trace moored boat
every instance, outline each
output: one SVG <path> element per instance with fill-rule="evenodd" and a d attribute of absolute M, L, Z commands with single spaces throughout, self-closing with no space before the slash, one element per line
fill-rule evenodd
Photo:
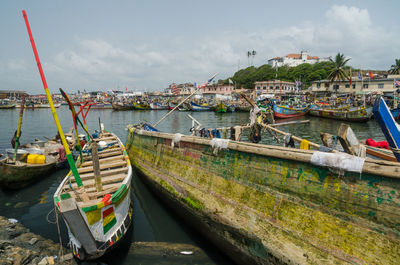
<path fill-rule="evenodd" d="M 191 103 L 190 101 L 191 106 L 191 110 L 194 111 L 210 111 L 213 109 L 207 104 L 198 104 L 192 101 Z"/>
<path fill-rule="evenodd" d="M 293 107 L 291 106 L 274 104 L 273 106 L 274 116 L 276 118 L 287 118 L 298 117 L 306 115 L 309 109 L 309 106 Z"/>
<path fill-rule="evenodd" d="M 332 153 L 247 143 L 215 138 L 211 140 L 199 137 L 150 131 L 130 125 L 126 146 L 133 165 L 147 185 L 186 222 L 190 224 L 239 264 L 276 264 L 280 263 L 313 264 L 397 264 L 400 257 L 400 238 L 396 236 L 400 233 L 398 213 L 400 209 L 400 180 L 398 176 L 400 163 L 361 158 L 341 153 Z"/>
<path fill-rule="evenodd" d="M 0 100 L 0 109 L 11 109 L 16 107 L 16 103 L 11 101 L 8 99 L 2 99 L 4 100 Z"/>
<path fill-rule="evenodd" d="M 215 107 L 215 112 L 220 113 L 226 113 L 228 109 L 227 105 L 225 103 L 222 102 L 218 103 Z"/>
<path fill-rule="evenodd" d="M 61 144 L 54 141 L 50 141 L 46 142 L 40 142 L 42 147 L 37 146 L 34 141 L 28 148 L 21 148 L 17 150 L 17 158 L 14 162 L 12 155 L 14 152 L 13 148 L 8 150 L 8 155 L 0 160 L 0 187 L 7 189 L 19 189 L 27 186 L 38 180 L 48 176 L 60 166 L 63 164 L 59 159 L 59 155 L 57 152 L 57 148 Z"/>
<path fill-rule="evenodd" d="M 314 116 L 333 119 L 354 122 L 365 122 L 371 119 L 372 115 L 372 107 L 367 107 L 362 106 L 358 107 L 348 107 L 336 108 L 332 109 L 322 108 L 316 105 L 312 105 L 308 113 L 309 115 Z"/>
<path fill-rule="evenodd" d="M 103 130 L 95 140 L 98 144 L 98 169 L 100 177 L 96 178 L 96 160 L 91 153 L 90 144 L 86 144 L 83 150 L 83 161 L 77 163 L 77 168 L 80 178 L 81 186 L 70 171 L 54 193 L 54 203 L 61 214 L 67 226 L 71 250 L 78 259 L 87 260 L 98 258 L 114 247 L 126 233 L 132 222 L 131 182 L 132 172 L 129 159 L 122 143 L 116 135 Z"/>
<path fill-rule="evenodd" d="M 391 150 L 392 150 L 395 157 L 400 163 L 400 125 L 396 123 L 395 119 L 387 106 L 383 98 L 380 97 L 375 100 L 374 104 L 373 109 L 374 116 L 381 128 L 383 133 L 385 136 Z"/>
<path fill-rule="evenodd" d="M 168 109 L 168 105 L 160 102 L 154 102 L 150 103 L 150 109 L 155 110 L 166 110 Z"/>
<path fill-rule="evenodd" d="M 390 110 L 395 120 L 399 120 L 400 118 L 400 107 L 398 108 L 392 109 Z"/>
<path fill-rule="evenodd" d="M 133 103 L 133 108 L 136 110 L 149 110 L 151 109 L 149 104 L 147 103 L 143 103 L 133 102 L 132 105 Z"/>
<path fill-rule="evenodd" d="M 116 102 L 112 102 L 112 108 L 115 110 L 132 110 L 134 109 L 132 103 Z"/>

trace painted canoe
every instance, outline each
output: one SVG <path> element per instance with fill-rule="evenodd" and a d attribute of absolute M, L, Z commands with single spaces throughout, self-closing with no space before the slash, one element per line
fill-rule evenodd
<path fill-rule="evenodd" d="M 116 102 L 112 102 L 112 108 L 115 110 L 132 110 L 134 109 L 132 104 L 130 103 Z"/>
<path fill-rule="evenodd" d="M 198 104 L 194 102 L 189 103 L 191 104 L 191 110 L 194 111 L 211 111 L 212 109 L 209 105 L 199 104 Z"/>
<path fill-rule="evenodd" d="M 151 109 L 149 104 L 147 103 L 141 103 L 133 102 L 133 108 L 136 110 L 149 110 Z"/>
<path fill-rule="evenodd" d="M 187 223 L 191 225 L 239 264 L 398 264 L 400 257 L 400 163 L 353 157 L 347 154 L 322 152 L 239 142 L 222 139 L 211 139 L 150 131 L 128 126 L 127 148 L 130 159 L 138 174 L 157 196 Z M 330 159 L 338 159 L 350 163 L 329 164 Z"/>
<path fill-rule="evenodd" d="M 46 156 L 46 160 L 44 164 L 28 164 L 25 157 L 25 161 L 18 161 L 15 163 L 7 157 L 0 160 L 0 187 L 4 189 L 20 189 L 26 187 L 36 181 L 47 176 L 56 170 L 57 162 L 56 158 L 52 156 Z"/>
<path fill-rule="evenodd" d="M 372 107 L 364 108 L 366 107 L 359 107 L 334 109 L 329 109 L 319 108 L 318 106 L 314 105 L 312 105 L 308 113 L 309 115 L 314 116 L 333 119 L 354 122 L 366 122 L 370 120 L 373 114 L 372 111 Z"/>
<path fill-rule="evenodd" d="M 0 104 L 0 109 L 11 109 L 16 108 L 16 103 L 6 103 L 8 104 L 4 103 L 6 104 Z"/>
<path fill-rule="evenodd" d="M 284 105 L 273 104 L 274 117 L 277 118 L 287 118 L 298 117 L 306 115 L 309 109 L 309 107 L 308 106 L 304 107 L 295 108 Z"/>
<path fill-rule="evenodd" d="M 226 113 L 228 109 L 227 105 L 222 102 L 218 104 L 215 107 L 215 111 L 218 113 Z"/>
<path fill-rule="evenodd" d="M 400 125 L 396 123 L 396 122 L 391 112 L 387 106 L 385 101 L 381 96 L 375 100 L 373 108 L 374 117 L 380 126 L 385 137 L 397 160 L 400 162 Z"/>
<path fill-rule="evenodd" d="M 155 110 L 168 110 L 168 105 L 163 103 L 157 102 L 153 102 L 155 103 L 150 103 L 150 109 Z"/>
<path fill-rule="evenodd" d="M 103 255 L 119 243 L 124 236 L 131 225 L 132 221 L 132 213 L 131 190 L 132 170 L 131 165 L 123 144 L 116 135 L 103 130 L 95 141 L 99 142 L 103 141 L 106 145 L 102 149 L 98 149 L 99 162 L 101 181 L 101 187 L 98 187 L 95 183 L 93 163 L 92 157 L 89 153 L 89 143 L 84 148 L 83 163 L 78 159 L 78 171 L 84 188 L 84 192 L 78 185 L 71 172 L 68 173 L 57 189 L 54 195 L 54 202 L 59 212 L 62 216 L 67 226 L 69 239 L 69 244 L 75 257 L 81 260 L 89 260 L 97 258 Z"/>

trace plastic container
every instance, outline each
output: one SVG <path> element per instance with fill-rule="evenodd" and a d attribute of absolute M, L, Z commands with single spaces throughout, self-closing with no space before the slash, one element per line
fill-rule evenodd
<path fill-rule="evenodd" d="M 44 164 L 45 162 L 45 155 L 35 154 L 29 154 L 27 157 L 27 163 L 30 164 Z"/>
<path fill-rule="evenodd" d="M 28 154 L 28 151 L 27 151 L 23 149 L 18 149 L 17 151 L 16 160 L 20 161 L 24 159 Z M 15 149 L 6 149 L 7 154 L 9 158 L 13 158 Z"/>

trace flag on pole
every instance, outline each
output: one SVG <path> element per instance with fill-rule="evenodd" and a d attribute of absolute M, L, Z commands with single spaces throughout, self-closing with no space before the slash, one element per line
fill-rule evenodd
<path fill-rule="evenodd" d="M 230 79 L 228 80 L 229 84 L 234 84 L 232 80 Z"/>
<path fill-rule="evenodd" d="M 395 79 L 394 80 L 394 86 L 396 87 L 400 87 L 400 81 L 399 81 Z"/>
<path fill-rule="evenodd" d="M 199 89 L 206 87 L 209 83 L 211 83 L 214 78 L 215 78 L 217 74 L 214 75 L 207 81 L 201 85 L 198 86 Z"/>
<path fill-rule="evenodd" d="M 180 94 L 180 90 L 178 86 L 174 83 L 172 83 L 171 86 L 171 93 L 174 94 Z"/>
<path fill-rule="evenodd" d="M 126 93 L 127 91 L 127 86 L 125 89 Z"/>
<path fill-rule="evenodd" d="M 362 80 L 362 77 L 360 73 L 357 73 L 358 79 L 361 80 Z"/>
<path fill-rule="evenodd" d="M 369 77 L 373 79 L 374 79 L 374 75 L 370 72 L 368 72 Z"/>

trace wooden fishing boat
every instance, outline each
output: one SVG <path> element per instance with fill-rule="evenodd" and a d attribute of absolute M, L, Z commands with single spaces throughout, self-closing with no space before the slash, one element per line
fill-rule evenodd
<path fill-rule="evenodd" d="M 78 184 L 70 171 L 63 181 L 62 181 L 54 195 L 54 201 L 67 226 L 71 249 L 74 255 L 81 260 L 88 260 L 97 258 L 101 256 L 116 245 L 126 233 L 131 224 L 132 218 L 131 186 L 132 172 L 131 165 L 123 144 L 115 134 L 102 130 L 98 138 L 94 139 L 100 147 L 98 150 L 98 156 L 99 172 L 100 178 L 96 180 L 96 161 L 90 153 L 91 149 L 88 144 L 84 147 L 83 163 L 78 158 L 77 169 L 85 191 L 80 194 Z"/>
<path fill-rule="evenodd" d="M 317 151 L 247 143 L 215 138 L 211 140 L 205 138 L 145 130 L 138 126 L 128 126 L 127 148 L 132 164 L 146 184 L 173 210 L 187 223 L 191 225 L 239 264 L 398 264 L 400 257 L 400 216 L 400 163 L 361 158 L 341 153 L 325 153 Z"/>
<path fill-rule="evenodd" d="M 390 148 L 391 148 L 396 159 L 400 162 L 400 126 L 396 122 L 392 114 L 386 104 L 385 100 L 381 97 L 375 100 L 373 108 L 374 117 L 380 126 L 385 136 Z"/>
<path fill-rule="evenodd" d="M 151 109 L 149 104 L 147 103 L 143 103 L 133 102 L 132 105 L 133 103 L 133 108 L 136 110 L 149 110 Z"/>
<path fill-rule="evenodd" d="M 190 101 L 191 106 L 191 110 L 194 111 L 210 111 L 213 109 L 207 104 L 198 104 L 192 101 L 191 103 Z"/>
<path fill-rule="evenodd" d="M 371 119 L 372 115 L 372 107 L 365 108 L 364 106 L 358 107 L 350 107 L 342 108 L 328 109 L 319 107 L 316 105 L 312 105 L 308 113 L 309 115 L 314 116 L 333 119 L 354 122 L 365 122 Z"/>
<path fill-rule="evenodd" d="M 168 105 L 160 102 L 154 102 L 150 103 L 150 109 L 155 110 L 166 110 L 168 109 Z"/>
<path fill-rule="evenodd" d="M 228 108 L 226 104 L 222 102 L 221 102 L 215 106 L 215 112 L 220 113 L 226 113 L 228 109 Z"/>
<path fill-rule="evenodd" d="M 38 104 L 34 104 L 33 107 L 34 108 L 50 108 L 50 104 L 46 103 L 36 103 Z M 61 103 L 55 103 L 54 106 L 55 108 L 59 108 L 61 105 Z"/>
<path fill-rule="evenodd" d="M 7 99 L 2 99 L 4 100 L 0 100 L 0 109 L 11 109 L 16 107 L 16 103 L 11 101 Z"/>
<path fill-rule="evenodd" d="M 112 108 L 115 110 L 132 110 L 134 109 L 132 104 L 130 103 L 116 102 L 112 102 Z"/>
<path fill-rule="evenodd" d="M 235 110 L 237 112 L 250 112 L 251 108 L 252 107 L 248 104 L 239 104 L 241 105 L 236 105 Z"/>
<path fill-rule="evenodd" d="M 46 177 L 63 164 L 58 160 L 58 155 L 56 154 L 57 148 L 60 144 L 54 141 L 46 142 L 40 147 L 32 143 L 29 148 L 18 149 L 19 156 L 15 162 L 12 156 L 13 150 L 10 149 L 9 155 L 0 160 L 0 187 L 7 189 L 18 189 L 23 188 L 42 178 Z"/>
<path fill-rule="evenodd" d="M 169 110 L 173 110 L 178 104 L 174 102 L 168 102 L 168 108 Z"/>
<path fill-rule="evenodd" d="M 292 106 L 274 104 L 273 106 L 274 116 L 276 118 L 287 118 L 298 117 L 306 115 L 309 109 L 309 106 L 295 107 L 290 107 Z"/>

